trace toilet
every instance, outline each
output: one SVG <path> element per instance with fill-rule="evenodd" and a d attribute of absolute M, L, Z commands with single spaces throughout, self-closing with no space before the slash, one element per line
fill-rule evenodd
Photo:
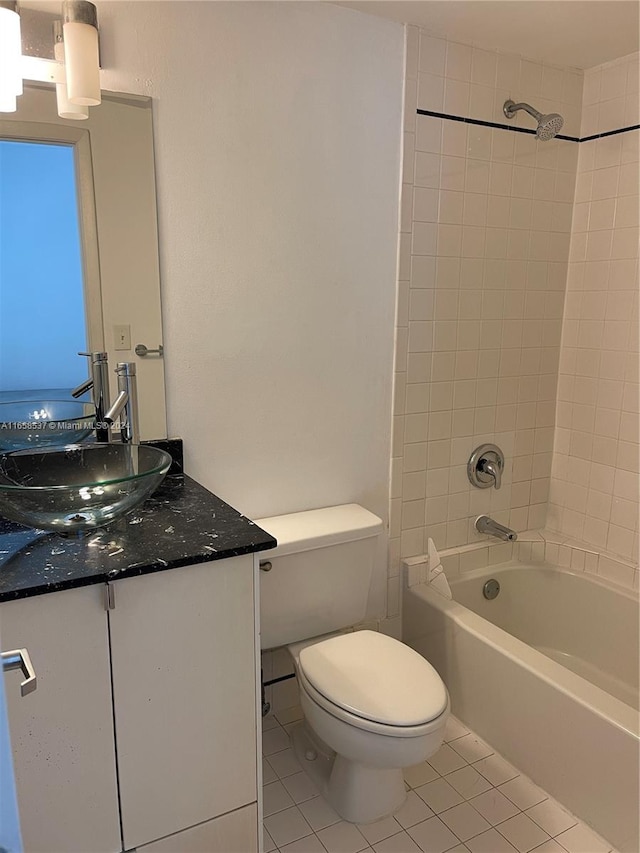
<path fill-rule="evenodd" d="M 441 746 L 449 709 L 448 692 L 434 668 L 417 652 L 395 639 L 371 630 L 347 631 L 365 618 L 371 575 L 383 521 L 359 505 L 351 504 L 257 520 L 257 524 L 276 538 L 279 545 L 268 554 L 269 570 L 261 572 L 261 645 L 264 650 L 287 645 L 294 661 L 305 723 L 293 731 L 292 740 L 299 762 L 337 812 L 346 820 L 355 823 L 370 823 L 396 812 L 406 799 L 402 769 L 431 757 Z"/>

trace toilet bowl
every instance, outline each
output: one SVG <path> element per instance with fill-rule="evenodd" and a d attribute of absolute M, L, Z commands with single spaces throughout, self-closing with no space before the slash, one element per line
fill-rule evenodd
<path fill-rule="evenodd" d="M 449 699 L 443 683 L 431 665 L 417 653 L 393 638 L 372 631 L 364 630 L 289 646 L 295 663 L 306 726 L 294 733 L 294 747 L 301 763 L 335 809 L 345 820 L 356 823 L 369 823 L 393 813 L 402 805 L 406 797 L 402 769 L 425 760 L 440 748 L 449 711 Z"/>
<path fill-rule="evenodd" d="M 379 538 L 385 528 L 380 518 L 357 504 L 349 504 L 260 519 L 256 523 L 277 538 L 278 546 L 269 552 L 268 569 L 260 573 L 260 631 L 263 650 L 288 646 L 295 663 L 305 721 L 291 735 L 301 764 L 343 819 L 357 823 L 370 823 L 395 812 L 406 799 L 402 769 L 425 760 L 441 746 L 449 707 L 447 690 L 435 670 L 421 655 L 391 637 L 367 630 L 343 632 L 365 619 L 374 563 L 380 559 Z"/>

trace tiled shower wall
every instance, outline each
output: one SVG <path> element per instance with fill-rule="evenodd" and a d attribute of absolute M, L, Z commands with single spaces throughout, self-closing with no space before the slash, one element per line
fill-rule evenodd
<path fill-rule="evenodd" d="M 639 457 L 638 436 L 638 166 L 640 133 L 637 129 L 580 144 L 575 207 L 560 362 L 557 419 L 548 523 L 550 528 L 638 564 Z M 638 53 L 585 71 L 582 136 L 638 125 L 639 85 Z"/>
<path fill-rule="evenodd" d="M 551 470 L 558 370 L 578 149 L 578 142 L 558 140 L 539 142 L 531 135 L 417 114 L 415 108 L 509 125 L 501 108 L 506 98 L 529 101 L 542 111 L 556 111 L 565 115 L 564 135 L 579 136 L 583 75 L 578 69 L 558 68 L 437 38 L 410 26 L 408 30 L 404 157 L 394 415 L 391 509 L 390 610 L 401 558 L 424 553 L 428 536 L 441 548 L 465 544 L 478 538 L 472 522 L 483 512 L 516 529 L 539 528 L 545 525 Z M 497 443 L 507 456 L 503 486 L 499 491 L 474 489 L 467 480 L 466 463 L 474 447 L 485 442 Z M 520 112 L 514 126 L 535 127 L 534 120 Z"/>

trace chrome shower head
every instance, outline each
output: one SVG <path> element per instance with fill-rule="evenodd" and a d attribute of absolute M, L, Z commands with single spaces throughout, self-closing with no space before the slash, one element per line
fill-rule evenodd
<path fill-rule="evenodd" d="M 514 118 L 515 114 L 518 110 L 524 110 L 536 119 L 538 126 L 536 130 L 536 137 L 542 141 L 547 141 L 555 137 L 559 132 L 563 126 L 564 120 L 561 115 L 554 113 L 543 115 L 525 102 L 516 104 L 513 100 L 508 100 L 504 103 L 503 110 L 506 117 L 510 119 Z"/>

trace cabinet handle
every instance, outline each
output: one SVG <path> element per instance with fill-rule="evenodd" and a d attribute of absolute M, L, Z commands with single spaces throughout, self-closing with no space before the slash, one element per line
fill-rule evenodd
<path fill-rule="evenodd" d="M 37 684 L 37 677 L 29 656 L 27 649 L 19 649 L 0 653 L 3 671 L 7 671 L 20 669 L 25 677 L 25 680 L 21 682 L 21 694 L 23 697 L 36 690 Z"/>

